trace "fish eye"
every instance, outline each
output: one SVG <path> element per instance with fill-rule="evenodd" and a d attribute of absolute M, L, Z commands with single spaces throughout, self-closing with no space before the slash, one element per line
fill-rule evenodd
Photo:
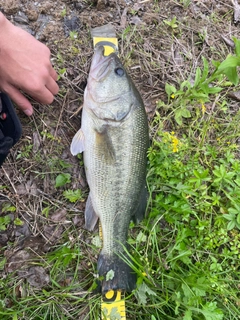
<path fill-rule="evenodd" d="M 117 75 L 121 77 L 124 75 L 124 70 L 121 68 L 119 67 L 114 70 Z"/>

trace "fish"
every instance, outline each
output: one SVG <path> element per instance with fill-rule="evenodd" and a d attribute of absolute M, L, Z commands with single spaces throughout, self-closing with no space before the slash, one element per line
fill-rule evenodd
<path fill-rule="evenodd" d="M 131 267 L 132 263 L 127 262 L 128 256 L 126 252 L 129 226 L 132 219 L 136 224 L 144 218 L 146 209 L 148 195 L 146 186 L 147 152 L 149 145 L 149 137 L 148 120 L 143 101 L 137 89 L 117 55 L 113 53 L 107 56 L 104 55 L 104 47 L 98 46 L 95 50 L 92 61 L 85 90 L 80 130 L 74 135 L 70 149 L 73 156 L 83 152 L 83 159 L 87 181 L 90 191 L 86 202 L 85 215 L 85 228 L 92 232 L 99 218 L 101 223 L 103 242 L 102 249 L 98 258 L 97 268 L 101 292 L 105 293 L 111 290 L 118 290 L 130 292 L 136 288 L 136 274 Z"/>

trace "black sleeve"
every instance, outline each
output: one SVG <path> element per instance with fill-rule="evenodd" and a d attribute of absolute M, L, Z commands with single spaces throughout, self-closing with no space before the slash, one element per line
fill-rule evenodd
<path fill-rule="evenodd" d="M 22 130 L 21 124 L 9 97 L 4 93 L 0 93 L 0 167 L 6 158 L 9 152 L 11 147 L 19 140 L 21 136 Z"/>

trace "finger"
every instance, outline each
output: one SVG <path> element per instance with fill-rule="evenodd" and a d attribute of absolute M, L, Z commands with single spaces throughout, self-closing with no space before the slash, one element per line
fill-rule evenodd
<path fill-rule="evenodd" d="M 10 97 L 17 105 L 27 116 L 31 116 L 33 113 L 33 108 L 31 104 L 27 99 L 17 88 L 13 87 L 8 87 L 6 91 L 6 92 Z"/>
<path fill-rule="evenodd" d="M 34 91 L 28 92 L 26 89 L 25 92 L 27 93 L 33 98 L 37 101 L 44 104 L 51 104 L 53 102 L 54 98 L 53 94 L 44 86 L 44 87 L 41 91 L 35 92 Z"/>
<path fill-rule="evenodd" d="M 55 68 L 51 67 L 50 71 L 50 75 L 56 82 L 58 78 L 57 72 L 53 69 Z"/>
<path fill-rule="evenodd" d="M 56 95 L 58 93 L 59 89 L 59 87 L 55 80 L 54 81 L 52 77 L 51 76 L 48 80 L 48 82 L 46 84 L 46 88 L 54 95 Z"/>

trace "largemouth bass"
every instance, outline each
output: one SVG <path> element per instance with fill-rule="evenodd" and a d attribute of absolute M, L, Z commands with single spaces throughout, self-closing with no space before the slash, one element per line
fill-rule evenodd
<path fill-rule="evenodd" d="M 126 254 L 124 250 L 126 247 L 130 220 L 139 221 L 144 217 L 147 199 L 146 180 L 147 150 L 149 144 L 148 123 L 144 105 L 139 93 L 116 54 L 112 53 L 108 56 L 104 56 L 104 48 L 98 46 L 93 57 L 87 84 L 84 94 L 84 100 L 81 124 L 81 128 L 74 136 L 71 146 L 71 153 L 75 155 L 84 152 L 84 163 L 87 180 L 90 190 L 85 209 L 85 227 L 92 231 L 99 217 L 101 223 L 103 238 L 103 246 L 99 257 L 97 266 L 102 293 L 112 290 L 132 291 L 135 287 L 136 281 L 136 276 L 132 269 L 121 259 Z"/>

